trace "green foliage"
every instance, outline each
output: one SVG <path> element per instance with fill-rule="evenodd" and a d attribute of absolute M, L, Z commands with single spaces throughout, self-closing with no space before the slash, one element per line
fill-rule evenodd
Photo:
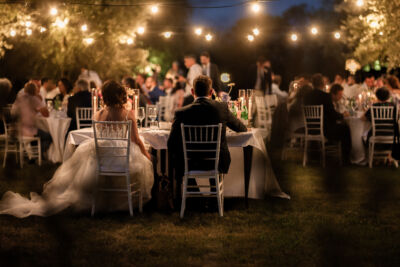
<path fill-rule="evenodd" d="M 352 54 L 362 65 L 372 63 L 377 59 L 383 62 L 388 62 L 389 70 L 400 66 L 400 55 L 398 52 L 400 49 L 400 44 L 398 41 L 400 38 L 399 26 L 400 28 L 400 0 L 374 0 L 364 1 L 364 6 L 360 7 L 356 6 L 356 1 L 352 1 L 348 0 L 338 6 L 338 10 L 346 13 L 347 17 L 343 21 L 342 29 L 345 33 L 345 42 L 349 45 L 352 50 Z"/>
<path fill-rule="evenodd" d="M 103 78 L 118 78 L 123 75 L 132 73 L 136 70 L 143 67 L 147 62 L 148 52 L 134 45 L 126 45 L 126 39 L 131 38 L 135 41 L 135 30 L 140 26 L 144 26 L 149 15 L 144 6 L 124 7 L 113 7 L 66 4 L 57 4 L 58 14 L 53 16 L 48 12 L 53 5 L 42 1 L 32 1 L 25 5 L 0 5 L 0 55 L 4 56 L 6 51 L 12 48 L 29 49 L 32 53 L 19 64 L 32 66 L 30 74 L 54 77 L 67 76 L 71 78 L 75 78 L 81 67 L 86 66 L 97 71 Z M 88 31 L 83 32 L 80 27 L 86 23 Z M 86 38 L 93 38 L 93 44 L 85 43 Z M 99 3 L 99 1 L 80 1 L 80 3 Z M 13 29 L 17 32 L 15 37 L 9 35 Z M 28 28 L 32 30 L 32 35 L 28 36 L 26 32 Z M 31 21 L 32 25 L 28 27 L 22 23 Z M 118 3 L 131 3 L 131 1 L 125 0 Z M 64 22 L 66 27 L 60 27 Z M 47 31 L 41 32 L 44 27 Z"/>

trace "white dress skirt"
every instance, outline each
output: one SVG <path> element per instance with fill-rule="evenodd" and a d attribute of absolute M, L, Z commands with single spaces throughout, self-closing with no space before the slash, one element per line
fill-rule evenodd
<path fill-rule="evenodd" d="M 70 159 L 63 163 L 56 171 L 52 179 L 44 185 L 42 196 L 33 192 L 30 193 L 30 199 L 24 197 L 17 193 L 9 191 L 5 193 L 0 201 L 0 214 L 6 214 L 21 218 L 27 217 L 32 215 L 41 216 L 49 216 L 60 212 L 70 207 L 75 212 L 87 210 L 89 212 L 92 202 L 92 197 L 96 179 L 96 170 L 97 166 L 94 140 L 90 140 L 79 146 Z M 144 202 L 151 200 L 151 190 L 154 182 L 153 167 L 151 161 L 142 154 L 139 147 L 135 144 L 131 142 L 130 155 L 130 165 L 131 183 L 136 183 L 136 188 L 140 187 L 143 197 Z M 96 199 L 96 210 L 107 211 L 124 210 L 128 210 L 128 202 L 127 193 L 104 192 L 98 192 Z M 126 188 L 126 177 L 106 177 L 104 180 L 100 179 L 98 184 L 102 187 L 106 186 Z M 134 207 L 137 207 L 138 199 L 133 196 Z M 116 162 L 107 162 L 111 166 Z"/>

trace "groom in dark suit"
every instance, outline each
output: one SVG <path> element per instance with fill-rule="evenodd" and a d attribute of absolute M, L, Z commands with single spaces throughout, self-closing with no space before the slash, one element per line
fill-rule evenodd
<path fill-rule="evenodd" d="M 214 125 L 222 123 L 221 143 L 220 150 L 219 171 L 222 173 L 227 173 L 229 169 L 231 159 L 226 138 L 226 129 L 227 125 L 231 129 L 237 132 L 246 132 L 247 130 L 246 126 L 230 112 L 226 104 L 211 100 L 212 92 L 212 82 L 210 78 L 204 75 L 201 75 L 193 81 L 194 88 L 192 89 L 192 93 L 195 99 L 193 103 L 176 111 L 174 120 L 168 142 L 169 159 L 175 169 L 177 178 L 180 179 L 184 176 L 184 162 L 181 129 L 181 123 L 191 125 Z M 196 166 L 202 169 L 206 167 L 202 166 Z"/>

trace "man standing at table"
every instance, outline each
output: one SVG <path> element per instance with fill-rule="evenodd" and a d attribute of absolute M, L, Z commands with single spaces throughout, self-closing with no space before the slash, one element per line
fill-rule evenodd
<path fill-rule="evenodd" d="M 196 56 L 195 56 L 191 54 L 190 55 L 186 55 L 184 58 L 184 63 L 188 71 L 186 79 L 182 76 L 179 77 L 179 81 L 185 83 L 185 94 L 184 103 L 183 105 L 185 106 L 192 103 L 194 99 L 191 93 L 191 89 L 193 88 L 193 82 L 196 78 L 202 74 L 202 69 L 200 65 L 196 63 Z"/>
<path fill-rule="evenodd" d="M 228 173 L 231 159 L 226 138 L 226 129 L 227 125 L 231 129 L 237 132 L 246 132 L 247 130 L 246 126 L 230 112 L 226 104 L 211 100 L 211 98 L 213 91 L 211 87 L 212 82 L 209 77 L 202 75 L 193 80 L 194 87 L 191 91 L 195 99 L 193 103 L 176 111 L 168 142 L 168 149 L 170 162 L 175 165 L 174 166 L 179 185 L 184 174 L 184 161 L 181 128 L 181 123 L 189 125 L 214 125 L 222 123 L 221 141 L 220 150 L 219 169 L 220 173 Z M 198 164 L 199 166 L 192 166 L 193 168 L 201 170 L 205 168 L 204 164 Z M 194 165 L 197 163 L 193 162 Z"/>
<path fill-rule="evenodd" d="M 202 66 L 203 73 L 201 74 L 208 76 L 212 81 L 212 87 L 215 91 L 216 94 L 219 95 L 223 88 L 220 78 L 220 74 L 219 69 L 217 65 L 211 62 L 210 55 L 208 52 L 203 52 L 200 57 L 200 59 Z"/>

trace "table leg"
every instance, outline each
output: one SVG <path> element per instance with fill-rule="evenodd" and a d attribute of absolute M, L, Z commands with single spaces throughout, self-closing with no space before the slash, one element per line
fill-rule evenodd
<path fill-rule="evenodd" d="M 245 196 L 245 203 L 247 209 L 248 207 L 248 196 L 250 177 L 251 177 L 252 159 L 253 148 L 252 146 L 248 146 L 243 148 L 244 162 L 244 176 Z"/>

